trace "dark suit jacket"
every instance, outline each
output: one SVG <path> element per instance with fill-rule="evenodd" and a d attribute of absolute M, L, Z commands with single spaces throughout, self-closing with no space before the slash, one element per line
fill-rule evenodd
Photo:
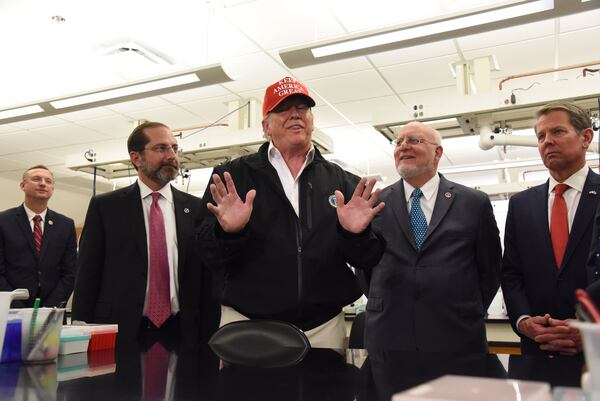
<path fill-rule="evenodd" d="M 0 291 L 11 291 L 18 288 L 28 288 L 31 297 L 25 301 L 14 301 L 12 307 L 32 307 L 39 284 L 41 306 L 56 306 L 70 297 L 74 284 L 77 249 L 74 223 L 72 219 L 48 209 L 44 225 L 40 254 L 36 250 L 31 226 L 23 205 L 0 212 Z"/>
<path fill-rule="evenodd" d="M 523 315 L 538 316 L 548 313 L 554 318 L 560 319 L 575 318 L 575 288 L 585 288 L 588 282 L 586 267 L 591 238 L 593 217 L 600 197 L 600 176 L 590 170 L 585 183 L 571 229 L 567 246 L 561 266 L 557 268 L 554 256 L 549 232 L 548 215 L 548 182 L 521 192 L 511 197 L 506 222 L 502 278 L 502 289 L 509 317 L 514 330 L 518 334 L 516 323 L 519 317 Z M 537 344 L 529 338 L 521 336 L 521 348 L 524 353 L 542 353 Z"/>
<path fill-rule="evenodd" d="M 596 209 L 593 225 L 591 239 L 589 255 L 587 263 L 588 285 L 589 283 L 587 290 L 592 299 L 599 308 L 600 306 L 600 269 L 596 267 L 600 256 L 600 202 L 599 202 Z"/>
<path fill-rule="evenodd" d="M 490 201 L 486 194 L 449 181 L 440 175 L 440 182 L 432 216 L 421 251 L 417 251 L 411 228 L 402 179 L 384 190 L 379 198 L 387 204 L 384 210 L 373 222 L 373 230 L 383 235 L 387 243 L 386 250 L 379 264 L 372 270 L 367 311 L 365 335 L 366 348 L 414 350 L 433 352 L 467 351 L 472 352 L 487 352 L 487 345 L 484 319 L 487 309 L 498 289 L 501 258 L 500 240 Z"/>
<path fill-rule="evenodd" d="M 131 186 L 91 198 L 80 242 L 78 269 L 73 302 L 73 319 L 96 323 L 117 323 L 119 327 L 119 340 L 128 341 L 137 338 L 142 317 L 147 281 L 148 259 L 146 233 L 139 186 L 136 182 Z M 172 188 L 178 246 L 178 270 L 181 335 L 184 342 L 204 342 L 218 326 L 220 305 L 212 296 L 212 284 L 209 270 L 204 268 L 195 239 L 195 227 L 201 216 L 200 199 Z"/>

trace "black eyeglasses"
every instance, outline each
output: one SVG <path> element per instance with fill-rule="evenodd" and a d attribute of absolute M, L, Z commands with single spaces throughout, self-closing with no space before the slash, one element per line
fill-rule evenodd
<path fill-rule="evenodd" d="M 177 144 L 171 145 L 163 144 L 159 144 L 149 148 L 144 148 L 144 150 L 150 150 L 159 153 L 163 154 L 169 152 L 171 149 L 174 153 L 178 153 L 179 148 Z"/>
<path fill-rule="evenodd" d="M 438 146 L 438 144 L 427 140 L 423 138 L 407 137 L 409 138 L 399 137 L 391 142 L 393 146 L 398 147 L 399 147 L 404 143 L 406 143 L 412 146 L 415 146 L 422 143 L 427 143 L 436 146 Z"/>

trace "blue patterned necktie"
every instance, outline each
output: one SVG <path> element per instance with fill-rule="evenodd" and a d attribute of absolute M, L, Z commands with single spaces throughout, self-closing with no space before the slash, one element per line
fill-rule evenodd
<path fill-rule="evenodd" d="M 420 204 L 420 199 L 423 194 L 419 188 L 415 188 L 412 193 L 412 197 L 410 215 L 410 220 L 415 241 L 418 250 L 420 250 L 426 235 L 428 225 L 424 214 Z"/>

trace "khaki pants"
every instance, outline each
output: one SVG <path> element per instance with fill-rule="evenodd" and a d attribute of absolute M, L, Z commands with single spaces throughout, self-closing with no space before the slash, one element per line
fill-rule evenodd
<path fill-rule="evenodd" d="M 345 347 L 346 330 L 345 325 L 344 316 L 341 311 L 337 316 L 315 328 L 304 332 L 313 348 L 328 348 L 341 349 Z M 229 306 L 221 305 L 221 316 L 220 327 L 235 321 L 248 320 L 250 319 Z"/>

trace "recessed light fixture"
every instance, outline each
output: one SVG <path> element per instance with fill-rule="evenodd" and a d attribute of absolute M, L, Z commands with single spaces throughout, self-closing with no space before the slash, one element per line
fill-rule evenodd
<path fill-rule="evenodd" d="M 219 63 L 198 69 L 190 70 L 154 78 L 96 90 L 85 93 L 80 93 L 56 99 L 46 100 L 27 105 L 14 107 L 0 111 L 0 124 L 15 122 L 34 118 L 43 117 L 118 103 L 185 90 L 231 81 L 232 80 L 225 72 Z"/>

